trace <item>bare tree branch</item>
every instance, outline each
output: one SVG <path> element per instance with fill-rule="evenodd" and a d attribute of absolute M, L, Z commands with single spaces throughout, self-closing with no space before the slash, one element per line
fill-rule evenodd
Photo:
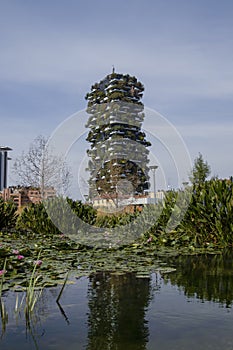
<path fill-rule="evenodd" d="M 53 154 L 51 150 L 46 147 L 47 139 L 42 136 L 38 136 L 29 147 L 28 151 L 26 153 L 24 152 L 16 159 L 13 165 L 13 171 L 16 176 L 18 181 L 20 185 L 27 186 L 37 187 L 41 189 L 42 199 L 46 188 L 50 187 L 54 187 L 58 193 L 62 191 L 66 192 L 70 184 L 70 180 L 71 176 L 70 171 L 68 167 L 61 157 Z"/>

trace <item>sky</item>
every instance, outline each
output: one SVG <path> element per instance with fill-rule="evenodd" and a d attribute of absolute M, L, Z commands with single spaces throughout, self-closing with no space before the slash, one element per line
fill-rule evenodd
<path fill-rule="evenodd" d="M 146 107 L 157 112 L 172 124 L 182 139 L 193 162 L 200 152 L 211 167 L 211 175 L 226 178 L 233 175 L 232 151 L 233 143 L 233 2 L 229 0 L 165 0 L 117 0 L 42 0 L 38 1 L 22 0 L 0 0 L 0 146 L 8 146 L 14 149 L 11 153 L 12 161 L 21 154 L 38 135 L 50 136 L 58 126 L 74 114 L 86 108 L 85 94 L 90 90 L 92 84 L 100 80 L 112 71 L 113 64 L 117 72 L 136 76 L 145 86 L 143 102 Z M 77 156 L 77 167 L 83 157 L 82 153 L 86 146 L 85 137 L 81 137 L 82 143 L 75 150 Z M 145 119 L 145 131 L 157 130 L 152 118 L 148 124 Z M 153 158 L 161 164 L 160 147 L 153 149 Z M 167 183 L 175 187 L 173 176 L 162 171 Z M 14 184 L 14 179 L 10 166 L 9 184 Z M 72 155 L 72 162 L 76 162 Z"/>

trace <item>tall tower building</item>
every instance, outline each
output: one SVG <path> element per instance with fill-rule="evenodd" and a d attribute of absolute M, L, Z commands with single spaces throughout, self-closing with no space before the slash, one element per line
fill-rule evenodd
<path fill-rule="evenodd" d="M 144 89 L 143 85 L 133 76 L 115 73 L 114 68 L 112 73 L 108 75 L 102 80 L 91 87 L 91 91 L 85 96 L 88 101 L 87 110 L 89 117 L 86 127 L 90 129 L 87 139 L 90 143 L 90 148 L 87 152 L 90 158 L 88 168 L 90 173 L 89 184 L 89 195 L 91 199 L 98 197 L 111 198 L 116 198 L 139 195 L 144 193 L 149 187 L 149 179 L 148 156 L 149 152 L 147 148 L 150 144 L 145 138 L 145 134 L 142 130 L 142 123 L 144 119 L 144 115 L 143 111 L 144 107 L 141 101 Z"/>
<path fill-rule="evenodd" d="M 7 188 L 7 179 L 8 161 L 8 151 L 11 151 L 12 149 L 8 147 L 4 147 L 0 146 L 0 191 L 1 191 L 5 188 Z"/>

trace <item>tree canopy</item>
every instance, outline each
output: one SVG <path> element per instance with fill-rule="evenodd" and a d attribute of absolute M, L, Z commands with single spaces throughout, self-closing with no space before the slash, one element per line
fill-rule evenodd
<path fill-rule="evenodd" d="M 191 175 L 190 176 L 190 181 L 194 184 L 203 183 L 211 173 L 211 168 L 207 161 L 204 161 L 203 157 L 201 153 L 199 153 L 198 157 L 194 160 L 194 164 Z"/>

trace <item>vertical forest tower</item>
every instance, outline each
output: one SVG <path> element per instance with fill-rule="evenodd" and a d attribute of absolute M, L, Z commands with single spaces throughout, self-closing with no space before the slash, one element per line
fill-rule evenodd
<path fill-rule="evenodd" d="M 145 138 L 145 134 L 142 130 L 142 123 L 144 119 L 144 115 L 143 111 L 144 107 L 141 101 L 144 89 L 143 85 L 133 76 L 114 73 L 114 68 L 112 73 L 108 75 L 102 80 L 91 87 L 91 91 L 85 96 L 88 101 L 87 110 L 89 117 L 86 127 L 90 129 L 87 139 L 90 143 L 90 148 L 87 152 L 90 159 L 88 165 L 88 169 L 90 173 L 89 184 L 89 196 L 92 201 L 95 197 L 109 198 L 123 198 L 143 194 L 149 187 L 148 149 L 146 148 L 151 145 Z"/>

